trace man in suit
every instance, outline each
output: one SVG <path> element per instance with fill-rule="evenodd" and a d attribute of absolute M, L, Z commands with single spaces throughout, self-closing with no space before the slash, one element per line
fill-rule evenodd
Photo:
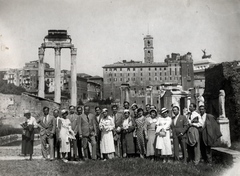
<path fill-rule="evenodd" d="M 70 120 L 71 124 L 71 127 L 74 132 L 76 139 L 79 138 L 77 135 L 79 128 L 79 119 L 78 121 L 79 116 L 76 114 L 75 113 L 75 107 L 71 105 L 70 107 L 69 105 L 69 115 L 66 117 Z M 73 148 L 73 158 L 71 158 L 72 156 L 71 149 L 69 155 L 68 157 L 70 161 L 71 160 L 74 159 L 72 160 L 77 161 L 77 152 L 78 154 L 77 140 L 71 140 L 71 145 Z"/>
<path fill-rule="evenodd" d="M 202 127 L 199 131 L 200 141 L 200 146 L 202 157 L 206 163 L 208 163 L 210 166 L 212 163 L 212 153 L 211 146 L 213 146 L 217 140 L 219 138 L 222 136 L 219 125 L 213 115 L 209 114 L 206 113 L 204 105 L 200 105 L 199 108 L 200 115 L 202 119 L 203 126 Z"/>
<path fill-rule="evenodd" d="M 80 137 L 79 136 L 79 129 L 78 127 L 78 132 L 76 136 L 78 151 L 78 155 L 79 159 L 83 159 L 82 148 L 82 141 Z M 83 109 L 81 106 L 78 106 L 76 112 L 77 110 L 78 120 L 78 126 L 81 125 L 81 117 Z"/>
<path fill-rule="evenodd" d="M 188 143 L 187 148 L 188 153 L 189 161 L 193 161 L 193 162 L 196 166 L 200 161 L 201 154 L 200 151 L 200 141 L 199 134 L 198 130 L 195 130 L 195 133 L 198 133 L 195 136 L 195 140 L 194 144 L 190 145 Z M 202 126 L 203 125 L 201 116 L 196 111 L 196 105 L 195 103 L 191 103 L 189 107 L 190 112 L 187 117 L 188 117 L 189 125 L 197 129 L 200 129 Z"/>
<path fill-rule="evenodd" d="M 57 152 L 57 159 L 60 159 L 60 142 L 59 138 L 60 126 L 61 121 L 59 115 L 59 111 L 60 110 L 56 109 L 53 111 L 53 115 L 55 119 L 56 124 L 56 128 L 54 136 L 54 159 L 55 157 L 55 152 Z"/>
<path fill-rule="evenodd" d="M 186 141 L 186 134 L 185 134 L 188 128 L 188 121 L 186 117 L 182 115 L 180 115 L 179 106 L 176 106 L 176 105 L 172 107 L 172 111 L 174 116 L 173 115 L 172 127 L 173 139 L 174 155 L 175 161 L 179 161 L 179 143 L 181 146 L 181 151 L 182 149 L 184 163 L 187 163 L 187 158 Z"/>
<path fill-rule="evenodd" d="M 96 138 L 95 140 L 96 134 L 96 127 L 94 117 L 94 115 L 90 113 L 90 107 L 86 105 L 84 107 L 84 114 L 81 115 L 81 123 L 79 126 L 79 138 L 83 139 L 82 140 L 82 145 L 84 152 L 84 156 L 85 160 L 89 159 L 89 157 L 88 150 L 89 150 L 88 146 L 88 142 L 90 142 L 92 146 L 92 159 L 95 160 L 96 160 Z"/>
<path fill-rule="evenodd" d="M 122 114 L 118 113 L 118 106 L 116 105 L 112 105 L 111 110 L 112 108 L 112 117 L 114 121 L 115 127 L 115 129 L 113 131 L 114 142 L 115 148 L 115 154 L 117 157 L 121 157 L 122 155 L 122 150 L 121 150 L 122 148 L 121 139 L 122 141 L 121 136 L 121 127 L 123 122 L 123 118 Z"/>
<path fill-rule="evenodd" d="M 97 145 L 96 146 L 96 154 L 98 159 L 101 159 L 100 147 L 101 133 L 100 128 L 99 130 L 99 125 L 101 118 L 101 109 L 98 105 L 96 108 L 95 106 L 95 119 L 94 117 L 96 128 L 96 141 Z"/>
<path fill-rule="evenodd" d="M 53 139 L 56 129 L 56 124 L 55 119 L 54 117 L 49 115 L 49 108 L 44 106 L 43 111 L 44 116 L 40 117 L 37 122 L 39 124 L 40 128 L 40 132 L 41 148 L 43 157 L 46 159 L 48 158 L 48 154 L 49 152 L 47 148 L 47 143 L 49 144 L 50 152 L 50 160 L 51 162 L 54 158 L 54 150 Z"/>

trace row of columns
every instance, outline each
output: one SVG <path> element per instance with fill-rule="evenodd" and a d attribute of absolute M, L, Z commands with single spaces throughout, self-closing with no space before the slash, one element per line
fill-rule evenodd
<path fill-rule="evenodd" d="M 59 47 L 55 47 L 55 72 L 54 97 L 54 101 L 58 103 L 61 103 L 61 48 Z M 77 104 L 77 88 L 76 81 L 77 77 L 76 70 L 76 61 L 77 49 L 75 48 L 71 48 L 71 75 L 70 86 L 71 90 L 70 94 L 71 96 L 70 104 L 74 106 L 78 105 Z M 44 70 L 45 68 L 43 60 L 44 60 L 44 53 L 45 49 L 42 47 L 40 47 L 39 50 L 39 69 L 38 73 L 39 75 L 38 92 L 38 96 L 44 98 L 45 96 L 44 90 L 45 88 L 45 79 Z"/>

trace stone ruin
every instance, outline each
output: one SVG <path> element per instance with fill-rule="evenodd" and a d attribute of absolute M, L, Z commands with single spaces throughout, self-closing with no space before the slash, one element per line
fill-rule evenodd
<path fill-rule="evenodd" d="M 228 136 L 229 139 L 231 136 L 231 141 L 240 141 L 240 131 L 239 133 L 240 125 L 240 62 L 234 61 L 232 62 L 225 62 L 211 67 L 205 70 L 205 90 L 204 94 L 205 102 L 207 113 L 213 114 L 218 120 L 218 122 L 222 121 L 220 122 L 227 124 L 229 119 L 230 130 L 230 134 Z M 221 123 L 220 124 L 221 129 Z"/>

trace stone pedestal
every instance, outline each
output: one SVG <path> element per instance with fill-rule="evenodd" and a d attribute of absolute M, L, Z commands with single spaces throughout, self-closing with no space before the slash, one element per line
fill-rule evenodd
<path fill-rule="evenodd" d="M 130 102 L 130 89 L 129 84 L 122 84 L 120 88 L 121 94 L 120 102 L 122 105 L 124 101 L 126 101 Z"/>
<path fill-rule="evenodd" d="M 217 121 L 218 122 L 220 126 L 220 130 L 222 134 L 222 135 L 219 142 L 221 143 L 219 144 L 223 144 L 228 146 L 229 148 L 231 145 L 230 132 L 229 123 L 229 119 L 227 118 L 218 118 Z"/>

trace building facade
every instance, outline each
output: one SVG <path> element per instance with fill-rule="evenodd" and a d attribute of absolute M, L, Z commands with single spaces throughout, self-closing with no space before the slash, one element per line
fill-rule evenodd
<path fill-rule="evenodd" d="M 171 57 L 168 55 L 164 61 L 165 62 L 154 62 L 153 51 L 153 37 L 147 35 L 144 39 L 144 63 L 141 61 L 128 61 L 124 60 L 113 64 L 103 66 L 103 74 L 104 100 L 110 97 L 116 100 L 119 100 L 121 96 L 121 92 L 120 87 L 123 84 L 128 84 L 130 87 L 130 91 L 131 103 L 136 102 L 134 103 L 143 104 L 147 103 L 145 98 L 146 92 L 146 88 L 150 85 L 155 92 L 159 92 L 162 86 L 170 85 L 181 86 L 183 90 L 188 90 L 189 88 L 193 88 L 194 75 L 193 74 L 193 62 L 191 53 L 188 53 L 182 56 L 177 53 L 172 53 Z M 157 103 L 158 99 L 156 94 L 155 98 L 154 103 Z"/>

